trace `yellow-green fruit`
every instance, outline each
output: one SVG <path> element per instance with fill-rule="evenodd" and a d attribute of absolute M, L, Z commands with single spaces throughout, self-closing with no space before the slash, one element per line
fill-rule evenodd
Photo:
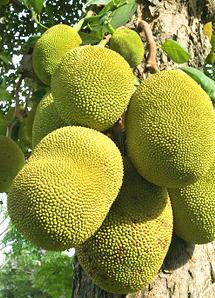
<path fill-rule="evenodd" d="M 36 74 L 41 81 L 47 85 L 51 85 L 50 84 L 51 77 L 57 65 L 64 54 L 68 51 L 80 45 L 81 43 L 81 38 L 75 30 L 69 26 L 64 24 L 59 24 L 52 27 L 46 31 L 36 43 L 33 52 L 33 64 L 34 70 Z"/>
<path fill-rule="evenodd" d="M 14 181 L 8 197 L 8 212 L 14 225 L 24 236 L 36 245 L 48 250 L 64 250 L 81 244 L 85 241 L 100 227 L 106 216 L 113 202 L 117 196 L 122 183 L 123 171 L 123 165 L 121 155 L 115 144 L 106 136 L 98 132 L 88 128 L 72 126 L 58 129 L 47 135 L 35 148 L 25 167 L 19 172 Z"/>
<path fill-rule="evenodd" d="M 111 37 L 109 47 L 113 50 L 119 53 L 129 64 L 132 68 L 136 66 L 141 63 L 142 60 L 144 55 L 144 49 L 143 44 L 140 37 L 137 32 L 134 31 L 128 28 L 120 28 L 115 31 Z"/>
<path fill-rule="evenodd" d="M 213 165 L 205 177 L 199 180 L 195 183 L 191 185 L 181 188 L 168 190 L 172 204 L 174 217 L 174 230 L 177 235 L 183 239 L 188 242 L 200 244 L 211 242 L 215 240 L 215 160 Z"/>
<path fill-rule="evenodd" d="M 178 70 L 170 70 L 160 72 L 151 76 L 141 83 L 131 100 L 128 110 L 126 124 L 128 151 L 131 159 L 138 171 L 145 179 L 157 185 L 173 188 L 182 187 L 193 183 L 202 177 L 205 176 L 213 161 L 215 153 L 215 116 L 210 98 L 193 79 L 183 72 Z"/>
<path fill-rule="evenodd" d="M 109 49 L 99 46 L 82 46 L 69 51 L 61 60 L 52 78 L 51 86 L 55 104 L 58 111 L 63 120 L 69 123 L 74 123 L 92 128 L 101 131 L 111 127 L 119 118 L 125 110 L 129 102 L 133 90 L 134 76 L 127 62 L 117 53 Z"/>
<path fill-rule="evenodd" d="M 10 188 L 12 182 L 14 178 L 23 166 L 25 161 L 25 159 L 23 153 L 19 147 L 13 140 L 8 137 L 4 136 L 0 136 L 0 192 L 8 192 Z"/>
<path fill-rule="evenodd" d="M 128 160 L 125 165 L 125 172 L 123 185 L 117 199 L 112 206 L 105 220 L 100 228 L 95 234 L 76 250 L 78 258 L 83 268 L 96 285 L 109 292 L 118 293 L 128 293 L 137 291 L 148 285 L 159 270 L 162 264 L 170 244 L 172 233 L 172 208 L 165 188 L 159 187 L 152 184 L 143 179 L 132 166 Z"/>
<path fill-rule="evenodd" d="M 53 100 L 52 93 L 47 93 L 40 102 L 37 108 L 33 124 L 32 133 L 32 147 L 34 148 L 41 140 L 43 138 L 49 133 L 59 128 L 67 125 L 60 117 L 55 107 Z"/>

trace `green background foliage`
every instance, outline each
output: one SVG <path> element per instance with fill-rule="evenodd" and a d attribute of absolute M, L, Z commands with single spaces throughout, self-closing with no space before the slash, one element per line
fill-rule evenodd
<path fill-rule="evenodd" d="M 10 246 L 10 250 L 6 254 L 4 263 L 0 268 L 0 298 L 7 298 L 42 297 L 45 298 L 70 298 L 71 296 L 72 281 L 73 275 L 73 258 L 61 252 L 47 252 L 36 247 L 28 241 L 24 239 L 11 223 L 3 239 L 2 243 L 4 247 Z"/>

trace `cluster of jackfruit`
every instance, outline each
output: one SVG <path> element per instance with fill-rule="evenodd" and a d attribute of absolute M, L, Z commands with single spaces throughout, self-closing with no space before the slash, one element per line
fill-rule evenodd
<path fill-rule="evenodd" d="M 81 265 L 93 281 L 104 290 L 115 293 L 126 293 L 138 291 L 150 283 L 161 267 L 170 245 L 173 229 L 175 233 L 185 240 L 194 243 L 205 243 L 215 240 L 215 167 L 215 115 L 210 98 L 188 75 L 179 70 L 162 71 L 144 80 L 134 93 L 134 78 L 131 68 L 140 63 L 144 51 L 141 43 L 138 54 L 129 39 L 137 46 L 139 36 L 124 29 L 116 29 L 108 48 L 97 45 L 80 45 L 81 41 L 77 32 L 65 25 L 57 25 L 47 31 L 37 42 L 33 54 L 34 69 L 41 81 L 50 85 L 50 90 L 38 105 L 34 120 L 32 134 L 33 150 L 30 158 L 14 179 L 8 198 L 8 212 L 12 221 L 21 233 L 35 244 L 47 250 L 64 250 L 75 246 Z M 109 136 L 114 128 L 119 129 L 116 123 L 125 114 L 126 156 L 123 157 L 113 140 Z"/>

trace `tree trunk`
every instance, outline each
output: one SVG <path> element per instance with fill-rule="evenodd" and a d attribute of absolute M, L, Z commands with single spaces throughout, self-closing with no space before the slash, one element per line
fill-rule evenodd
<path fill-rule="evenodd" d="M 72 298 L 166 298 L 202 298 L 210 298 L 215 297 L 215 241 L 206 245 L 191 245 L 174 236 L 168 254 L 160 271 L 151 284 L 140 292 L 134 294 L 120 295 L 115 295 L 104 291 L 98 288 L 86 275 L 79 264 L 76 259 L 72 294 Z M 174 39 L 189 50 L 190 56 L 189 65 L 199 68 L 203 67 L 205 59 L 210 51 L 210 41 L 202 34 L 202 24 L 215 17 L 215 5 L 213 1 L 205 0 L 168 0 L 164 1 L 154 0 L 143 1 L 143 0 L 139 3 L 136 17 L 128 26 L 135 27 L 138 20 L 143 19 L 149 23 L 158 47 L 157 60 L 160 70 L 177 68 L 179 66 L 169 59 L 164 53 L 159 46 L 167 39 Z M 137 72 L 140 77 L 144 73 L 145 61 L 143 64 L 137 68 Z M 142 36 L 144 43 L 146 37 Z"/>

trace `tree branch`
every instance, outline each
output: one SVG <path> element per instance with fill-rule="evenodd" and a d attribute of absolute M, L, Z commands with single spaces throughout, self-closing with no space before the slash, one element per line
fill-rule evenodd
<path fill-rule="evenodd" d="M 157 53 L 157 46 L 153 36 L 152 31 L 149 25 L 146 21 L 140 20 L 138 23 L 138 29 L 144 32 L 145 36 L 146 36 L 147 42 L 149 46 L 149 55 L 148 55 L 146 67 L 150 73 L 154 73 L 159 71 L 159 70 L 156 59 Z"/>

